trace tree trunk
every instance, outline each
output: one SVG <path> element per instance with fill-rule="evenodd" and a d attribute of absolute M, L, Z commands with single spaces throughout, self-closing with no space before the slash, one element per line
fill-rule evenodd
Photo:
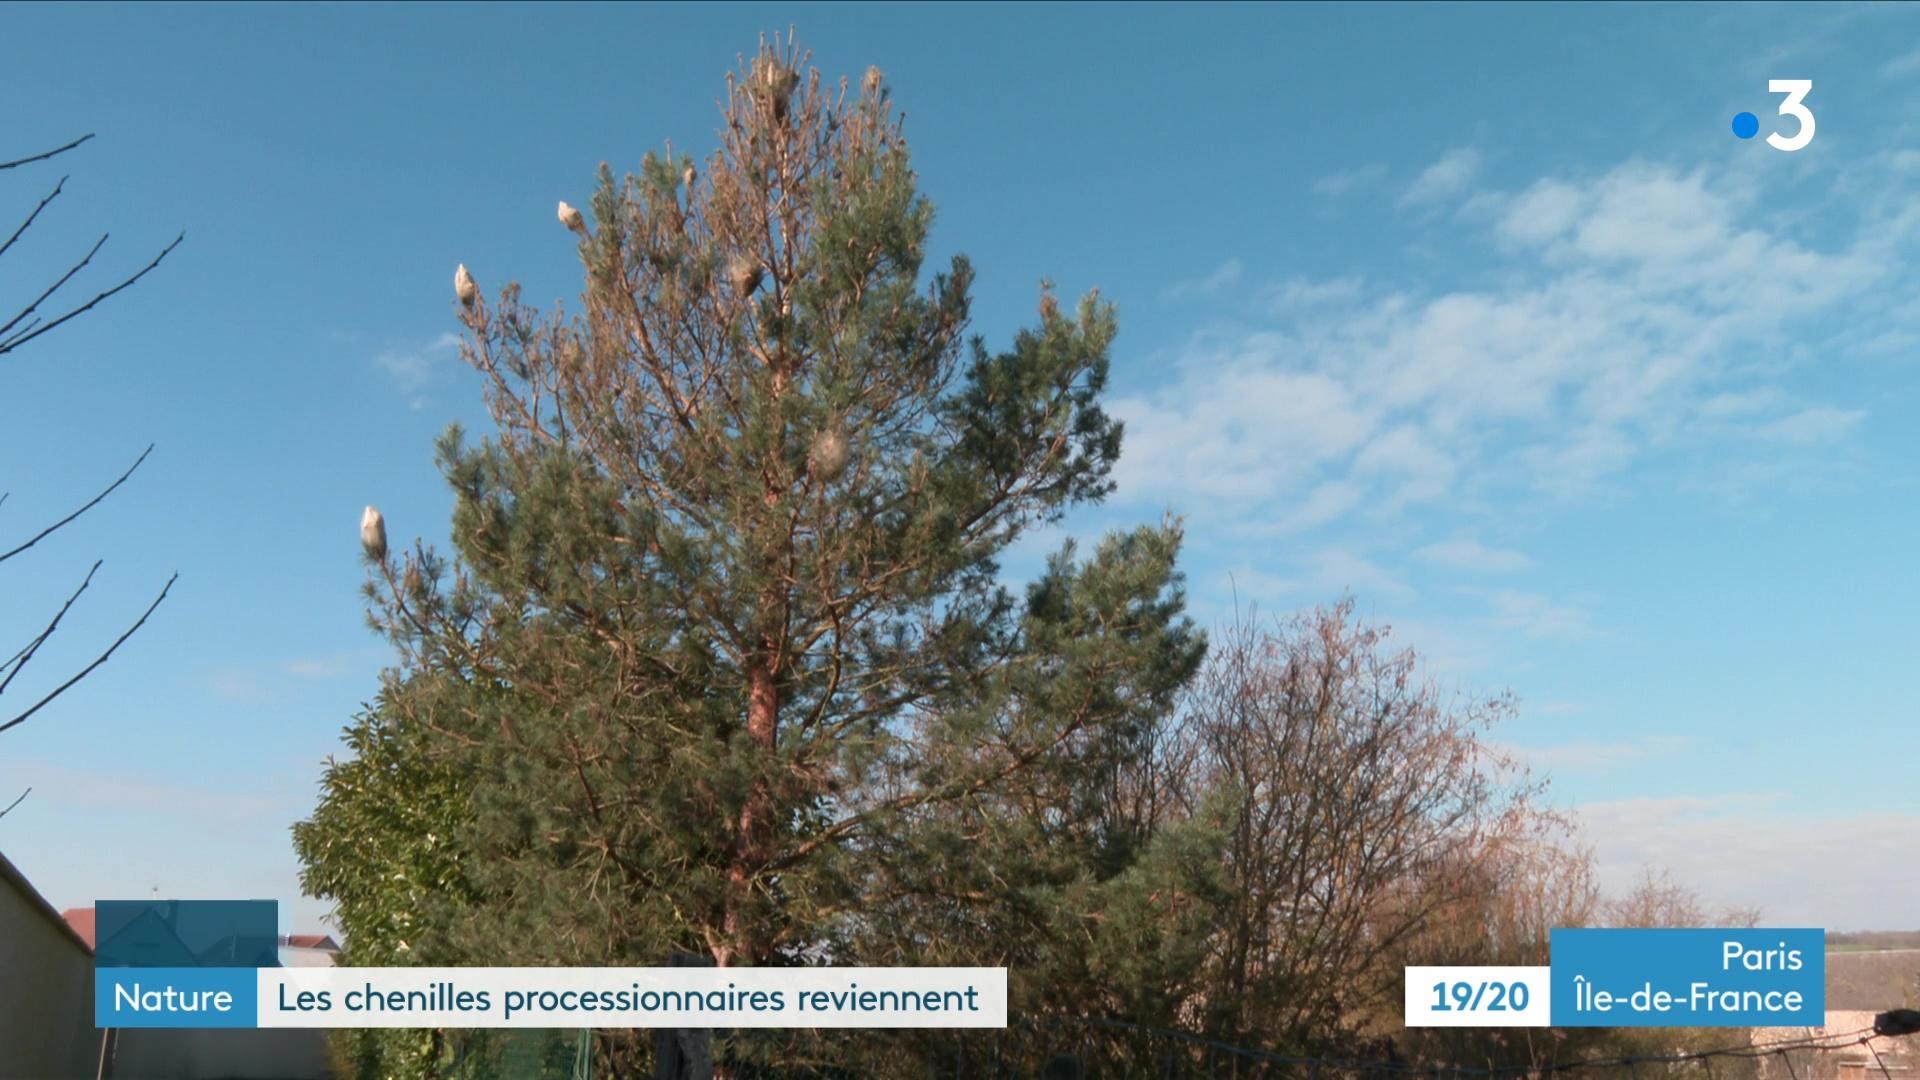
<path fill-rule="evenodd" d="M 726 905 L 723 922 L 723 943 L 713 951 L 717 965 L 722 967 L 756 964 L 765 958 L 761 954 L 764 928 L 750 911 L 755 876 L 768 857 L 772 837 L 774 809 L 765 778 L 755 780 L 740 812 L 733 858 L 727 872 Z M 780 700 L 773 666 L 764 656 L 751 663 L 747 671 L 748 689 L 747 730 L 754 745 L 770 756 L 774 752 Z"/>

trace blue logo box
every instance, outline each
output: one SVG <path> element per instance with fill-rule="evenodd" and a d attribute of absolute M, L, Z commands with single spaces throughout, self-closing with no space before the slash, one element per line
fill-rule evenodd
<path fill-rule="evenodd" d="M 1554 929 L 1551 935 L 1551 1024 L 1557 1027 L 1732 1027 L 1824 1025 L 1825 933 L 1819 929 L 1689 929 Z"/>
<path fill-rule="evenodd" d="M 258 1025 L 258 967 L 278 967 L 277 901 L 101 900 L 95 902 L 95 1018 L 99 1028 L 249 1028 Z"/>
<path fill-rule="evenodd" d="M 129 901 L 97 900 L 94 906 L 96 922 L 95 968 L 136 967 L 157 968 L 278 967 L 278 921 L 277 900 L 163 900 Z"/>

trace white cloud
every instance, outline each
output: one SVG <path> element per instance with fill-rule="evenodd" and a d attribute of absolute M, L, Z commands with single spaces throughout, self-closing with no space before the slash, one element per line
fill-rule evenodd
<path fill-rule="evenodd" d="M 438 369 L 448 358 L 457 355 L 461 338 L 450 332 L 446 332 L 424 345 L 388 347 L 374 356 L 374 363 L 389 376 L 401 392 L 414 395 L 428 385 Z"/>
<path fill-rule="evenodd" d="M 284 661 L 251 665 L 224 665 L 210 669 L 207 675 L 207 687 L 215 697 L 243 704 L 257 705 L 270 704 L 283 700 L 289 693 L 288 679 L 330 679 L 359 670 L 369 671 L 377 664 L 378 650 L 299 657 Z"/>
<path fill-rule="evenodd" d="M 1179 299 L 1217 295 L 1239 282 L 1244 274 L 1244 266 L 1238 258 L 1229 258 L 1205 277 L 1177 282 L 1166 290 L 1165 296 L 1169 299 Z"/>
<path fill-rule="evenodd" d="M 1699 740 L 1690 737 L 1665 735 L 1606 742 L 1586 741 L 1550 746 L 1522 746 L 1499 743 L 1501 749 L 1522 759 L 1530 766 L 1551 773 L 1596 773 L 1612 771 L 1624 765 L 1683 752 L 1698 745 Z"/>
<path fill-rule="evenodd" d="M 208 689 L 215 696 L 221 699 L 242 704 L 259 705 L 272 703 L 275 697 L 273 687 L 254 672 L 235 668 L 220 668 L 208 674 Z"/>
<path fill-rule="evenodd" d="M 1344 277 L 1321 282 L 1295 277 L 1268 287 L 1262 291 L 1262 303 L 1269 312 L 1278 315 L 1290 314 L 1304 308 L 1335 303 L 1350 303 L 1362 296 L 1363 284 L 1359 277 Z"/>
<path fill-rule="evenodd" d="M 1111 408 L 1126 420 L 1127 448 L 1115 475 L 1121 489 L 1135 493 L 1180 492 L 1185 498 L 1262 499 L 1272 497 L 1323 462 L 1353 453 L 1371 431 L 1375 421 L 1357 406 L 1350 386 L 1327 374 L 1278 370 L 1258 361 L 1258 343 L 1250 343 L 1251 354 L 1244 350 L 1213 356 L 1213 370 L 1197 370 L 1167 407 L 1142 398 L 1116 399 Z"/>
<path fill-rule="evenodd" d="M 1459 536 L 1422 547 L 1413 554 L 1422 561 L 1441 568 L 1479 574 L 1508 574 L 1527 570 L 1533 566 L 1533 559 L 1519 550 L 1489 547 L 1473 536 Z"/>
<path fill-rule="evenodd" d="M 1461 196 L 1479 173 L 1481 166 L 1481 155 L 1473 148 L 1457 148 L 1447 152 L 1437 161 L 1423 170 L 1399 200 L 1402 206 L 1415 206 L 1435 203 Z"/>
<path fill-rule="evenodd" d="M 1825 250 L 1810 249 L 1760 213 L 1747 180 L 1631 160 L 1602 175 L 1534 182 L 1486 220 L 1450 221 L 1493 262 L 1471 287 L 1433 290 L 1350 276 L 1289 279 L 1252 292 L 1267 299 L 1252 325 L 1212 324 L 1181 349 L 1171 383 L 1111 404 L 1128 425 L 1128 450 L 1119 467 L 1119 498 L 1174 506 L 1204 521 L 1270 534 L 1335 525 L 1348 514 L 1383 520 L 1418 504 L 1464 511 L 1538 494 L 1573 500 L 1608 491 L 1637 462 L 1682 438 L 1728 440 L 1727 473 L 1762 439 L 1808 454 L 1860 423 L 1860 413 L 1782 390 L 1781 375 L 1819 348 L 1845 348 L 1813 338 L 1785 347 L 1794 320 L 1818 315 L 1850 341 L 1879 340 L 1920 322 L 1920 312 L 1872 300 L 1873 287 L 1896 278 L 1920 218 L 1851 203 L 1862 215 L 1852 230 L 1827 229 Z M 1460 160 L 1441 177 L 1471 174 Z"/>
<path fill-rule="evenodd" d="M 1264 610 L 1285 610 L 1302 602 L 1310 604 L 1334 602 L 1344 595 L 1385 596 L 1404 601 L 1415 596 L 1415 592 L 1398 574 L 1365 556 L 1344 548 L 1328 545 L 1307 553 L 1289 567 L 1265 568 L 1243 565 L 1225 574 L 1219 583 L 1220 592 L 1235 595 L 1243 605 L 1250 604 Z"/>
<path fill-rule="evenodd" d="M 1343 548 L 1328 547 L 1320 550 L 1312 558 L 1314 573 L 1312 581 L 1318 591 L 1324 594 L 1358 593 L 1368 595 L 1382 595 L 1399 599 L 1410 599 L 1415 593 L 1399 576 L 1373 561 Z"/>
<path fill-rule="evenodd" d="M 1549 179 L 1538 182 L 1510 202 L 1505 213 L 1496 224 L 1497 233 L 1508 239 L 1529 244 L 1541 244 L 1560 238 L 1574 226 L 1587 203 L 1587 192 L 1569 183 Z"/>
<path fill-rule="evenodd" d="M 285 809 L 282 800 L 257 793 L 234 790 L 231 786 L 207 787 L 159 782 L 146 778 L 41 762 L 18 762 L 7 768 L 7 791 L 17 787 L 33 787 L 32 801 L 93 810 L 123 810 L 144 816 L 195 817 L 210 820 L 226 818 L 252 819 Z"/>
<path fill-rule="evenodd" d="M 1369 616 L 1370 622 L 1390 628 L 1389 647 L 1394 649 L 1411 648 L 1418 656 L 1422 672 L 1428 675 L 1463 678 L 1486 671 L 1497 657 L 1493 642 L 1455 622 L 1424 619 L 1413 617 L 1383 615 L 1376 618 Z"/>
<path fill-rule="evenodd" d="M 1262 519 L 1237 526 L 1233 531 L 1241 536 L 1260 537 L 1278 537 L 1304 532 L 1341 518 L 1359 506 L 1365 494 L 1361 487 L 1342 481 L 1330 481 L 1314 486 L 1303 498 L 1286 500 L 1283 505 L 1272 508 Z"/>
<path fill-rule="evenodd" d="M 1915 49 L 1887 61 L 1881 68 L 1881 76 L 1888 78 L 1897 78 L 1920 73 L 1920 49 Z"/>
<path fill-rule="evenodd" d="M 1702 403 L 1698 411 L 1702 416 L 1718 418 L 1729 417 L 1743 417 L 1774 410 L 1785 399 L 1785 395 L 1775 387 L 1758 387 L 1748 390 L 1713 395 Z"/>
<path fill-rule="evenodd" d="M 1850 432 L 1866 414 L 1862 411 L 1842 409 L 1830 406 L 1813 406 L 1766 423 L 1755 431 L 1759 437 L 1772 441 L 1801 445 L 1829 442 Z"/>
<path fill-rule="evenodd" d="M 1597 632 L 1592 624 L 1590 614 L 1582 608 L 1556 601 L 1540 594 L 1510 589 L 1498 589 L 1485 594 L 1490 612 L 1487 620 L 1498 628 L 1519 633 L 1530 638 L 1557 638 L 1576 639 L 1594 636 Z"/>
<path fill-rule="evenodd" d="M 285 674 L 300 678 L 315 679 L 333 678 L 353 672 L 369 665 L 378 654 L 364 650 L 357 652 L 349 652 L 299 657 L 276 664 L 275 669 Z"/>
<path fill-rule="evenodd" d="M 1411 503 L 1437 500 L 1448 493 L 1456 470 L 1452 456 L 1418 425 L 1404 424 L 1380 433 L 1366 444 L 1353 461 L 1357 475 L 1383 477 L 1391 486 L 1388 503 L 1397 507 Z"/>
<path fill-rule="evenodd" d="M 1286 561 L 1268 561 L 1255 566 L 1244 562 L 1229 571 L 1222 571 L 1205 593 L 1233 597 L 1240 610 L 1257 609 L 1261 611 L 1289 611 L 1317 603 L 1331 603 L 1347 595 L 1405 601 L 1418 596 L 1399 574 L 1364 554 L 1328 545 Z M 1208 611 L 1209 617 L 1223 617 L 1226 611 Z"/>
<path fill-rule="evenodd" d="M 1920 815 L 1893 813 L 1813 816 L 1786 815 L 1772 809 L 1769 797 L 1753 796 L 1642 798 L 1590 803 L 1574 808 L 1595 851 L 1601 885 L 1614 893 L 1627 891 L 1645 867 L 1664 867 L 1716 906 L 1760 906 L 1765 924 L 1817 926 L 1843 930 L 1920 926 L 1920 859 L 1913 858 L 1913 837 L 1920 834 Z"/>
<path fill-rule="evenodd" d="M 1383 165 L 1373 164 L 1362 167 L 1333 173 L 1317 178 L 1312 186 L 1314 192 L 1322 197 L 1337 198 L 1358 190 L 1370 188 L 1384 180 L 1387 170 Z"/>
<path fill-rule="evenodd" d="M 1724 192 L 1709 192 L 1702 169 L 1683 176 L 1661 167 L 1637 163 L 1618 169 L 1596 185 L 1593 209 L 1582 217 L 1572 239 L 1580 253 L 1606 260 L 1638 260 L 1650 264 L 1702 257 L 1718 249 L 1732 237 L 1731 220 L 1738 204 Z"/>

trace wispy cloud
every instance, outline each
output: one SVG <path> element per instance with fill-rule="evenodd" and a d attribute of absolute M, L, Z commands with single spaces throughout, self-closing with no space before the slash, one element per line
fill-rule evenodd
<path fill-rule="evenodd" d="M 1464 194 L 1480 172 L 1482 161 L 1480 153 L 1472 148 L 1457 148 L 1449 151 L 1419 174 L 1399 200 L 1401 206 L 1422 206 L 1453 199 Z"/>
<path fill-rule="evenodd" d="M 1416 591 L 1397 574 L 1378 563 L 1344 548 L 1329 547 L 1319 550 L 1312 558 L 1313 575 L 1312 582 L 1317 592 L 1353 592 L 1408 600 Z"/>
<path fill-rule="evenodd" d="M 218 698 L 244 704 L 267 704 L 284 699 L 290 692 L 289 681 L 330 679 L 367 670 L 373 665 L 378 652 L 364 650 L 297 657 L 277 662 L 246 665 L 223 665 L 211 669 L 207 676 L 208 690 Z"/>
<path fill-rule="evenodd" d="M 1543 179 L 1509 201 L 1496 224 L 1496 233 L 1503 239 L 1523 244 L 1538 245 L 1563 235 L 1573 227 L 1587 207 L 1589 193 L 1580 187 L 1560 180 Z"/>
<path fill-rule="evenodd" d="M 275 670 L 301 679 L 320 679 L 333 678 L 359 670 L 367 665 L 370 654 L 366 651 L 357 651 L 299 657 L 280 662 L 274 665 Z"/>
<path fill-rule="evenodd" d="M 1383 182 L 1387 174 L 1386 166 L 1379 164 L 1372 164 L 1357 168 L 1335 172 L 1319 177 L 1313 182 L 1312 189 L 1315 194 L 1329 198 L 1338 198 L 1355 192 L 1373 188 Z"/>
<path fill-rule="evenodd" d="M 1496 589 L 1485 594 L 1490 613 L 1485 620 L 1492 626 L 1530 638 L 1580 639 L 1595 636 L 1597 631 L 1587 610 L 1536 593 L 1510 589 Z"/>
<path fill-rule="evenodd" d="M 1646 456 L 1681 439 L 1725 439 L 1724 469 L 1737 466 L 1740 445 L 1806 453 L 1845 437 L 1864 421 L 1859 409 L 1783 390 L 1782 375 L 1818 347 L 1818 337 L 1788 352 L 1783 331 L 1818 316 L 1861 341 L 1920 328 L 1920 313 L 1870 300 L 1869 291 L 1901 272 L 1920 213 L 1864 205 L 1854 230 L 1827 230 L 1831 246 L 1816 250 L 1751 212 L 1759 196 L 1744 178 L 1632 161 L 1592 177 L 1545 179 L 1503 199 L 1499 214 L 1445 224 L 1481 246 L 1493 269 L 1475 289 L 1438 290 L 1348 277 L 1237 284 L 1243 296 L 1266 297 L 1238 322 L 1209 321 L 1179 352 L 1170 384 L 1111 403 L 1128 425 L 1128 452 L 1118 468 L 1119 498 L 1168 505 L 1257 534 L 1296 531 L 1304 521 L 1332 527 L 1345 515 L 1390 516 L 1415 507 L 1508 505 L 1527 495 L 1574 501 L 1596 494 Z M 1455 157 L 1427 192 L 1472 174 L 1472 159 Z"/>
<path fill-rule="evenodd" d="M 1362 295 L 1364 287 L 1363 280 L 1355 275 L 1324 281 L 1314 281 L 1297 277 L 1266 286 L 1260 290 L 1258 305 L 1268 312 L 1277 315 L 1290 315 L 1305 309 L 1327 304 L 1350 304 Z"/>
<path fill-rule="evenodd" d="M 1490 547 L 1473 536 L 1457 536 L 1449 539 L 1426 545 L 1414 553 L 1420 560 L 1435 567 L 1476 574 L 1512 574 L 1530 569 L 1535 563 L 1526 553 L 1514 549 Z"/>
<path fill-rule="evenodd" d="M 1881 75 L 1886 78 L 1900 78 L 1920 73 L 1920 47 L 1888 60 L 1880 69 Z"/>
<path fill-rule="evenodd" d="M 1497 654 L 1493 643 L 1483 634 L 1454 620 L 1439 620 L 1385 613 L 1371 618 L 1376 624 L 1390 628 L 1389 646 L 1395 649 L 1410 648 L 1418 655 L 1422 671 L 1428 675 L 1463 678 L 1482 675 L 1495 660 Z"/>
<path fill-rule="evenodd" d="M 1767 924 L 1821 926 L 1839 930 L 1920 926 L 1920 861 L 1912 857 L 1913 836 L 1920 835 L 1920 815 L 1892 813 L 1810 816 L 1779 812 L 1775 797 L 1756 795 L 1638 798 L 1584 804 L 1574 808 L 1594 849 L 1602 886 L 1616 892 L 1629 889 L 1644 867 L 1666 867 L 1713 905 L 1759 906 Z"/>
<path fill-rule="evenodd" d="M 457 356 L 461 338 L 450 332 L 445 332 L 423 345 L 399 345 L 386 347 L 375 354 L 374 362 L 389 378 L 398 391 L 409 397 L 411 407 L 418 409 L 427 404 L 423 393 L 451 358 Z"/>
<path fill-rule="evenodd" d="M 1584 741 L 1548 746 L 1524 746 L 1501 743 L 1501 748 L 1521 758 L 1531 766 L 1553 773 L 1597 773 L 1613 771 L 1625 765 L 1684 752 L 1699 745 L 1699 739 L 1684 736 L 1656 735 L 1616 741 Z"/>
<path fill-rule="evenodd" d="M 236 791 L 229 787 L 214 788 L 159 782 L 147 778 L 26 760 L 9 766 L 5 772 L 8 786 L 33 787 L 33 800 L 60 805 L 216 820 L 222 818 L 251 818 L 287 810 L 284 799 L 261 794 Z"/>
<path fill-rule="evenodd" d="M 258 705 L 272 702 L 276 695 L 272 683 L 257 672 L 233 667 L 224 667 L 213 670 L 207 677 L 208 690 L 218 699 L 243 704 Z"/>
<path fill-rule="evenodd" d="M 1219 591 L 1237 596 L 1241 601 L 1268 610 L 1288 610 L 1304 600 L 1309 603 L 1328 602 L 1346 593 L 1388 597 L 1401 600 L 1412 598 L 1416 592 L 1399 574 L 1372 559 L 1342 547 L 1326 546 L 1307 553 L 1298 559 L 1272 568 L 1242 565 L 1226 574 Z"/>
<path fill-rule="evenodd" d="M 1366 493 L 1362 487 L 1343 481 L 1335 480 L 1319 484 L 1306 493 L 1303 498 L 1290 501 L 1286 506 L 1272 510 L 1263 520 L 1234 526 L 1232 530 L 1236 535 L 1249 538 L 1269 538 L 1293 535 L 1322 526 L 1347 515 L 1360 505 Z"/>
<path fill-rule="evenodd" d="M 1755 432 L 1759 437 L 1772 441 L 1803 445 L 1830 442 L 1850 432 L 1866 415 L 1864 411 L 1838 408 L 1830 406 L 1813 406 L 1760 425 Z"/>
<path fill-rule="evenodd" d="M 1204 277 L 1177 282 L 1168 288 L 1164 294 L 1167 299 L 1184 299 L 1217 296 L 1242 280 L 1246 268 L 1238 258 L 1229 258 Z"/>

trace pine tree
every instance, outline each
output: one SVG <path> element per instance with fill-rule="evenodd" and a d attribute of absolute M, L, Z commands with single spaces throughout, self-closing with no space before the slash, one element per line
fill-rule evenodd
<path fill-rule="evenodd" d="M 830 87 L 793 46 L 775 41 L 729 76 L 719 148 L 705 161 L 652 153 L 623 181 L 603 167 L 589 220 L 560 215 L 577 238 L 586 281 L 579 313 L 535 311 L 514 287 L 461 289 L 467 359 L 485 375 L 495 431 L 477 444 L 450 430 L 438 452 L 456 499 L 451 560 L 419 547 L 374 561 L 374 617 L 401 651 L 387 697 L 444 774 L 458 778 L 469 820 L 461 832 L 464 902 L 440 924 L 449 946 L 487 963 L 662 963 L 671 949 L 695 949 L 723 965 L 859 960 L 870 909 L 911 863 L 946 859 L 956 880 L 979 875 L 961 866 L 1012 849 L 952 850 L 935 820 L 1029 809 L 1013 792 L 1055 799 L 1074 822 L 1198 662 L 1205 644 L 1181 613 L 1177 522 L 1113 536 L 1085 561 L 1064 550 L 1022 601 L 1000 585 L 996 557 L 1028 530 L 1108 494 L 1122 430 L 1099 406 L 1116 321 L 1111 306 L 1090 295 L 1069 314 L 1043 288 L 1038 323 L 997 353 L 969 333 L 970 264 L 961 256 L 922 281 L 932 207 L 918 194 L 899 117 L 880 71 Z"/>

